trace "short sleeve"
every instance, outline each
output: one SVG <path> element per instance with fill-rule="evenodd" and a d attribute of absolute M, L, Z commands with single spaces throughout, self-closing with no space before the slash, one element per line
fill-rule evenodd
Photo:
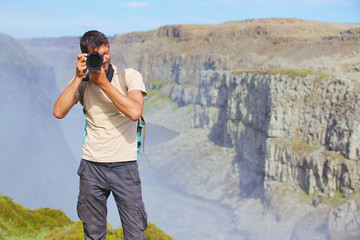
<path fill-rule="evenodd" d="M 134 90 L 138 90 L 142 91 L 144 97 L 148 96 L 147 95 L 147 92 L 145 86 L 142 75 L 137 71 L 135 69 L 129 68 L 130 69 L 126 69 L 125 76 L 127 86 L 127 90 L 129 91 Z"/>

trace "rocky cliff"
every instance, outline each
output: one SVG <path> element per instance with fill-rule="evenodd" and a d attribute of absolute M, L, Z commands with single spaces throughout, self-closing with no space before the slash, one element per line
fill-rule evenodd
<path fill-rule="evenodd" d="M 319 233 L 319 229 L 315 229 L 306 235 L 313 237 L 320 234 L 320 240 L 329 237 L 340 239 L 346 236 L 359 236 L 357 194 L 359 190 L 360 170 L 358 153 L 359 145 L 358 137 L 359 100 L 357 95 L 359 83 L 353 79 L 314 75 L 310 74 L 305 77 L 276 73 L 266 73 L 218 71 L 207 71 L 202 73 L 191 116 L 193 130 L 189 131 L 158 149 L 151 149 L 150 156 L 154 165 L 170 183 L 194 195 L 221 202 L 234 208 L 240 232 L 246 232 L 250 239 L 264 239 L 268 236 L 279 239 L 302 239 L 301 220 L 319 227 L 324 224 L 328 226 Z M 244 219 L 244 215 L 262 215 L 263 219 L 255 219 L 253 223 L 248 219 Z M 277 230 L 271 233 L 266 229 L 270 225 Z M 257 229 L 252 229 L 244 221 L 256 225 Z M 250 206 L 251 210 L 242 208 L 244 204 Z M 258 198 L 260 202 L 248 202 Z M 323 218 L 311 218 L 312 214 Z M 166 153 L 160 149 L 170 149 Z M 272 221 L 266 218 L 272 216 Z M 351 222 L 351 232 L 348 229 Z"/>
<path fill-rule="evenodd" d="M 79 45 L 79 41 L 80 37 L 62 37 L 60 38 L 44 38 L 22 39 L 17 39 L 17 41 L 35 56 L 43 62 L 50 66 L 54 69 L 55 78 L 56 82 L 51 82 L 52 84 L 56 84 L 57 88 L 61 90 L 65 89 L 68 84 L 75 75 L 76 69 L 75 63 L 77 59 L 77 55 L 81 53 Z"/>
<path fill-rule="evenodd" d="M 357 46 L 360 24 L 352 24 L 317 22 L 294 19 L 255 19 L 253 20 L 229 22 L 217 25 L 171 25 L 147 32 L 137 32 L 115 36 L 112 43 L 113 59 L 115 63 L 126 66 L 131 66 L 141 70 L 147 80 L 163 80 L 168 82 L 182 85 L 191 83 L 198 85 L 200 74 L 203 70 L 265 69 L 281 68 L 298 69 L 323 70 L 329 72 L 344 71 L 352 71 L 358 67 L 359 62 Z"/>
<path fill-rule="evenodd" d="M 357 192 L 359 185 L 359 173 L 357 167 L 359 160 L 359 111 L 357 107 L 359 103 L 358 92 L 359 84 L 356 80 L 342 79 L 335 77 L 321 77 L 317 75 L 309 75 L 304 78 L 298 76 L 292 77 L 284 74 L 228 73 L 215 72 L 206 73 L 199 85 L 199 91 L 194 106 L 194 127 L 208 127 L 211 131 L 209 137 L 217 144 L 229 147 L 235 147 L 242 161 L 250 163 L 243 163 L 257 166 L 254 171 L 262 174 L 256 176 L 270 180 L 299 183 L 307 193 L 312 194 L 316 191 L 352 190 Z M 253 184 L 259 180 L 253 179 L 248 179 Z M 264 179 L 260 179 L 261 185 Z"/>
<path fill-rule="evenodd" d="M 266 22 L 256 21 L 260 26 L 253 26 L 232 37 L 233 42 L 227 41 L 216 50 L 214 46 L 208 48 L 198 39 L 205 39 L 202 34 L 191 37 L 190 26 L 169 26 L 159 29 L 157 33 L 148 33 L 149 39 L 138 33 L 118 37 L 118 43 L 126 44 L 125 55 L 117 61 L 141 68 L 148 80 L 149 87 L 158 89 L 181 106 L 192 104 L 191 129 L 157 150 L 153 148 L 150 153 L 154 165 L 172 185 L 180 188 L 191 194 L 211 200 L 219 201 L 234 208 L 239 231 L 251 239 L 266 239 L 270 236 L 275 239 L 302 239 L 308 237 L 339 239 L 359 236 L 359 207 L 356 203 L 359 189 L 359 103 L 358 94 L 359 88 L 358 75 L 360 37 L 358 29 L 336 24 L 320 29 L 319 23 L 306 23 L 301 31 L 294 30 L 286 34 L 285 29 L 295 28 L 304 23 L 295 21 L 271 22 L 280 28 L 276 30 L 287 36 L 276 35 Z M 147 41 L 156 42 L 163 50 L 151 56 L 154 46 L 147 51 L 142 51 Z M 226 33 L 211 34 L 215 43 L 230 36 Z M 171 126 L 172 120 L 167 125 L 164 114 L 160 124 Z M 244 215 L 262 216 L 262 218 L 246 219 Z M 233 56 L 241 48 L 244 55 Z M 242 44 L 251 49 L 245 52 L 244 47 L 235 45 Z M 243 222 L 250 222 L 257 227 L 253 227 Z M 170 149 L 165 154 L 161 149 Z M 227 43 L 231 51 L 224 48 Z M 138 53 L 130 56 L 126 52 Z M 122 39 L 131 38 L 128 43 Z M 245 209 L 243 205 L 254 209 Z M 194 38 L 199 43 L 196 47 Z M 176 53 L 181 48 L 181 54 Z"/>

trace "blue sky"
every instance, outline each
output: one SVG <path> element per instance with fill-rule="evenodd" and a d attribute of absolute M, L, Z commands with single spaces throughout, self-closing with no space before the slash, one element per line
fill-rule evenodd
<path fill-rule="evenodd" d="M 99 0 L 60 0 L 56 1 L 46 0 L 0 0 L 0 33 L 4 33 L 16 38 L 50 37 L 73 36 L 80 36 L 87 30 L 97 29 L 109 36 L 136 31 L 145 31 L 155 29 L 167 24 L 217 24 L 229 21 L 259 18 L 297 18 L 307 20 L 313 20 L 333 22 L 345 22 L 360 23 L 360 0 L 220 0 L 175 0 L 171 1 L 159 0 L 155 1 L 147 0 L 142 1 L 112 0 L 105 1 Z"/>

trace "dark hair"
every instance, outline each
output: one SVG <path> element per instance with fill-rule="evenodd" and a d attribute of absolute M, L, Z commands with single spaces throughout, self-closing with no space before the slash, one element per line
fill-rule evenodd
<path fill-rule="evenodd" d="M 98 31 L 94 30 L 92 30 L 87 32 L 81 37 L 80 42 L 80 46 L 82 53 L 88 53 L 90 49 L 92 49 L 100 47 L 102 45 L 108 45 L 108 40 L 106 36 L 102 33 Z"/>

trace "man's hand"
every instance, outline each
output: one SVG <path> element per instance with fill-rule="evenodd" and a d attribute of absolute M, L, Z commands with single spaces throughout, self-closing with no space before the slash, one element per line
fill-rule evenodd
<path fill-rule="evenodd" d="M 87 70 L 86 60 L 87 56 L 86 52 L 85 54 L 83 53 L 84 54 L 80 54 L 76 57 L 78 58 L 76 65 L 76 77 L 82 79 L 83 79 Z"/>
<path fill-rule="evenodd" d="M 102 68 L 98 71 L 89 71 L 89 80 L 93 83 L 101 88 L 102 88 L 103 85 L 109 82 L 106 75 L 105 71 L 103 67 L 100 67 Z"/>
<path fill-rule="evenodd" d="M 54 104 L 53 113 L 55 117 L 60 119 L 65 117 L 73 106 L 75 105 L 78 100 L 76 94 L 83 79 L 87 70 L 86 59 L 87 54 L 79 54 L 77 58 L 78 58 L 77 62 L 76 63 L 76 76 L 62 93 Z"/>

